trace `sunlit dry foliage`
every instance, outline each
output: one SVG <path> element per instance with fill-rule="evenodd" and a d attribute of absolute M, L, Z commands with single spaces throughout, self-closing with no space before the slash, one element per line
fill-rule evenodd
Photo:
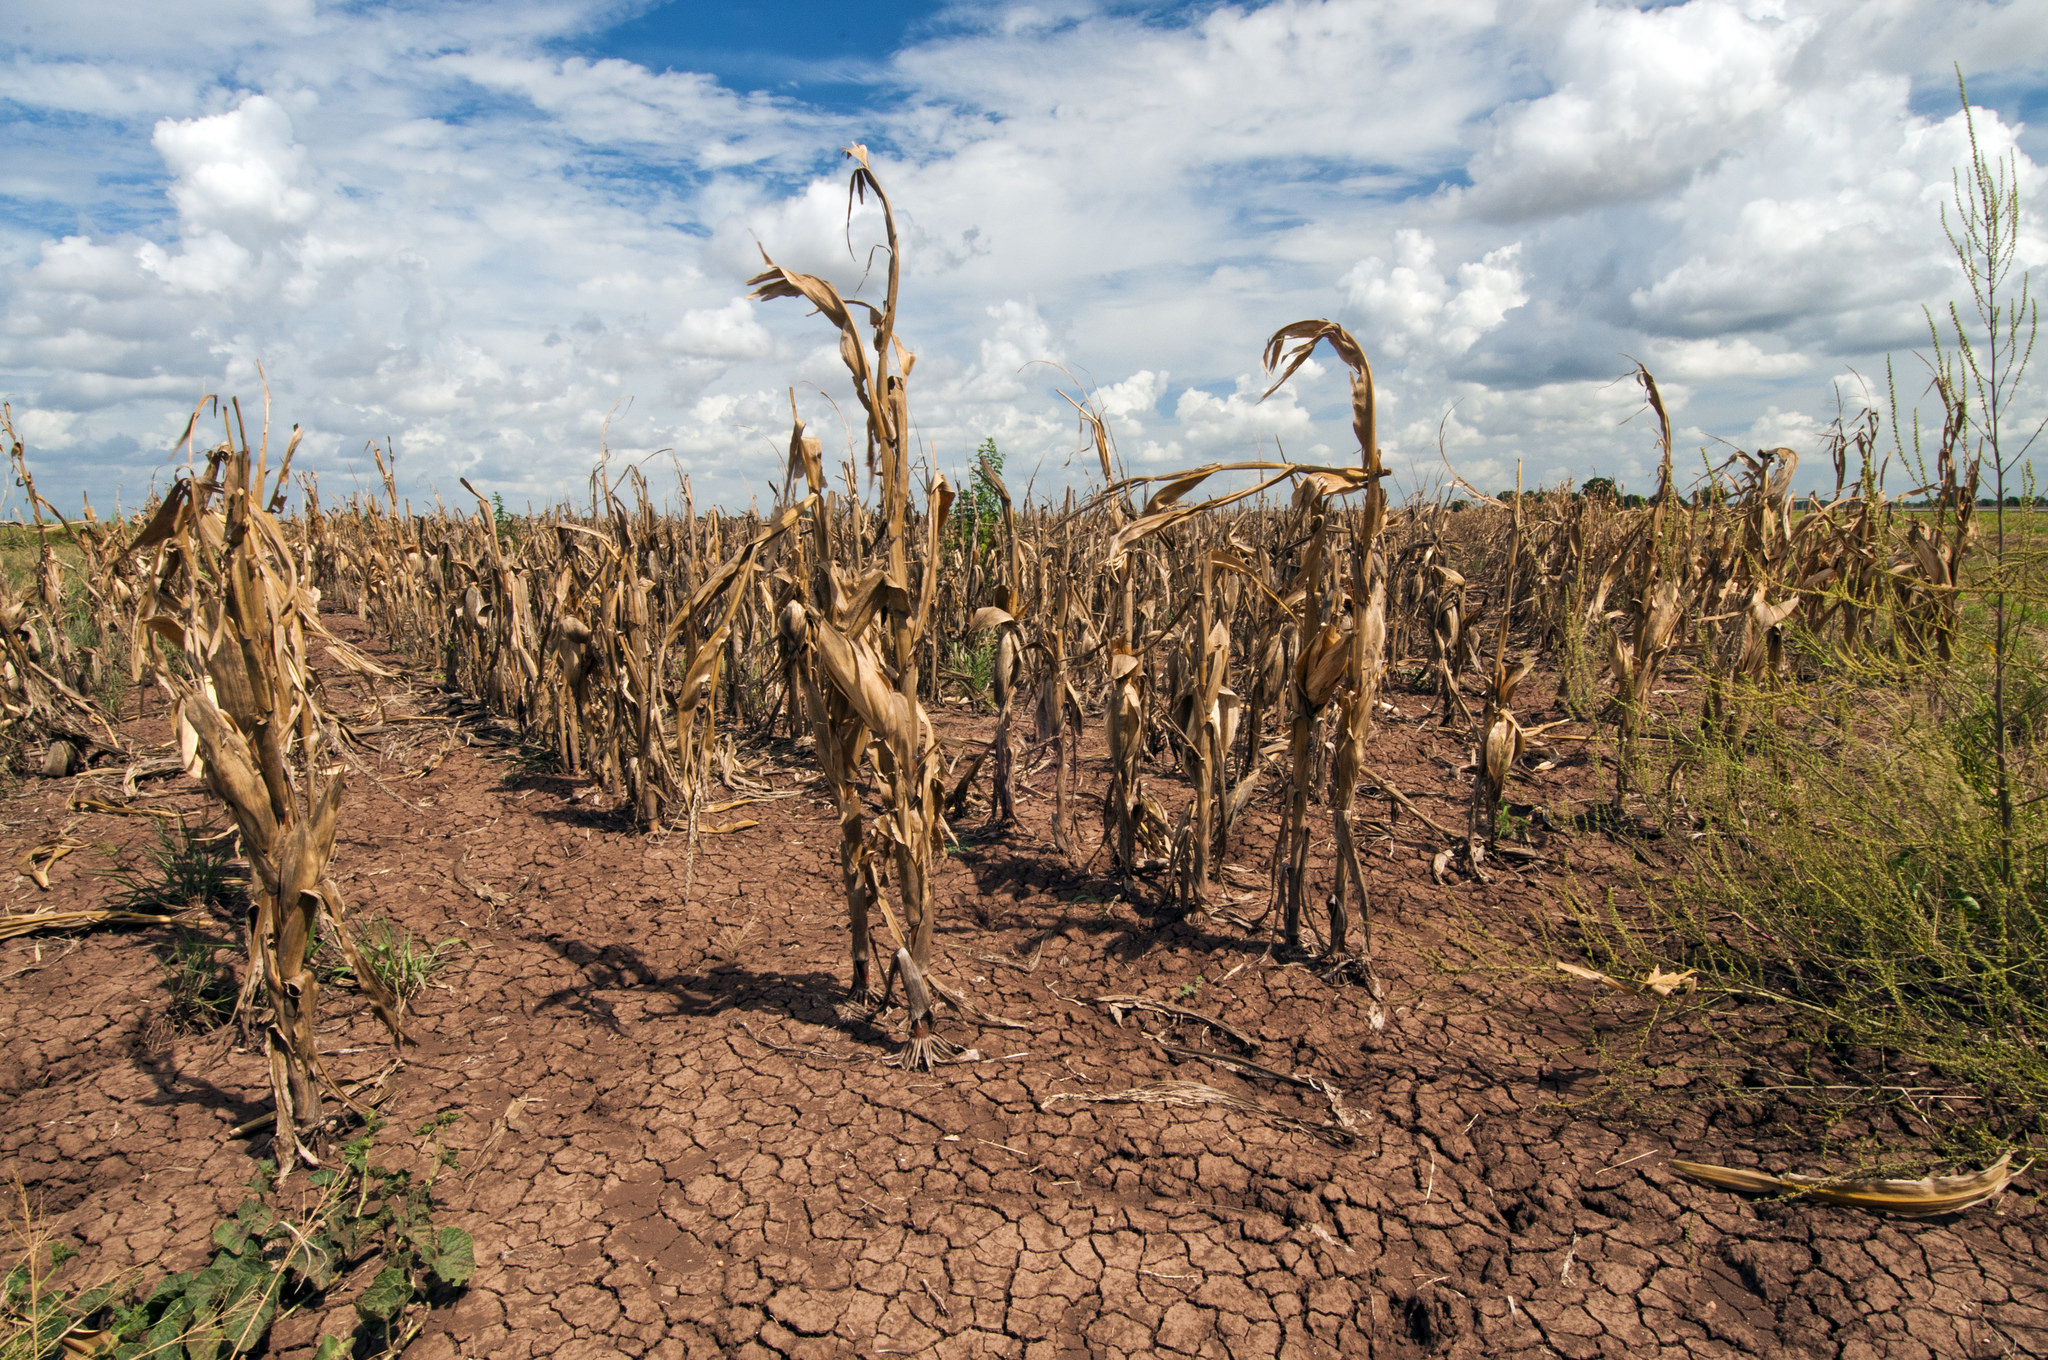
<path fill-rule="evenodd" d="M 934 973 L 935 869 L 954 822 L 985 815 L 1001 835 L 1031 797 L 1050 800 L 1052 852 L 1137 903 L 1260 928 L 1372 985 L 1373 845 L 1400 832 L 1427 841 L 1437 875 L 1484 878 L 1511 862 L 1517 782 L 1553 753 L 1551 727 L 1615 754 L 1614 808 L 1649 795 L 1633 772 L 1653 745 L 1743 743 L 1753 709 L 1737 698 L 1791 684 L 1804 653 L 1907 668 L 1956 656 L 1979 475 L 1963 392 L 1937 373 L 1946 420 L 1916 507 L 1887 495 L 1875 412 L 1841 420 L 1820 452 L 1835 470 L 1833 499 L 1797 505 L 1792 449 L 1742 451 L 1681 486 L 1663 396 L 1647 368 L 1635 369 L 1660 461 L 1648 498 L 1549 490 L 1394 505 L 1388 494 L 1371 364 L 1361 341 L 1333 322 L 1307 319 L 1276 330 L 1263 351 L 1273 393 L 1324 348 L 1346 366 L 1358 458 L 1339 467 L 1254 458 L 1144 476 L 1127 476 L 1099 402 L 1067 391 L 1100 481 L 1053 504 L 979 467 L 996 512 L 952 517 L 953 487 L 916 463 L 909 386 L 917 359 L 898 332 L 903 241 L 865 149 L 853 147 L 849 200 L 879 205 L 887 273 L 877 302 L 764 259 L 752 297 L 805 302 L 833 331 L 861 415 L 841 470 L 794 409 L 782 484 L 768 511 L 697 511 L 687 478 L 661 507 L 643 469 L 600 458 L 584 501 L 513 514 L 472 486 L 460 507 L 404 503 L 387 449 L 373 448 L 382 492 L 327 502 L 308 478 L 291 506 L 289 447 L 274 472 L 238 428 L 135 523 L 65 522 L 37 495 L 18 441 L 11 450 L 35 517 L 34 562 L 0 585 L 0 712 L 52 774 L 127 752 L 99 701 L 94 656 L 65 625 L 74 616 L 127 643 L 129 675 L 173 696 L 189 758 L 233 812 L 259 883 L 249 986 L 273 1053 L 280 1152 L 308 1158 L 322 1106 L 304 949 L 323 911 L 346 941 L 345 911 L 327 873 L 350 727 L 322 707 L 321 666 L 379 679 L 378 667 L 324 632 L 319 608 L 352 610 L 397 650 L 512 728 L 533 758 L 596 788 L 592 800 L 650 834 L 744 834 L 710 819 L 766 789 L 751 773 L 768 742 L 809 753 L 836 808 L 854 1002 L 877 1013 L 903 984 L 910 1068 L 945 1060 L 932 1005 L 964 1000 Z M 1389 720 L 1429 725 L 1469 754 L 1450 793 L 1468 812 L 1449 827 L 1373 771 L 1376 733 Z M 1099 809 L 1078 809 L 1083 734 L 1101 723 Z M 1271 898 L 1251 923 L 1232 907 L 1261 854 Z M 1564 719 L 1529 722 L 1538 672 L 1555 673 Z M 1703 681 L 1697 720 L 1659 701 L 1674 674 Z M 993 705 L 985 741 L 944 721 L 949 704 Z M 1244 834 L 1255 808 L 1278 824 L 1271 837 Z"/>
<path fill-rule="evenodd" d="M 207 454 L 204 469 L 181 478 L 128 546 L 128 555 L 149 564 L 134 621 L 157 661 L 156 672 L 173 697 L 181 754 L 233 817 L 253 879 L 246 931 L 250 959 L 239 1010 L 261 1026 L 270 1063 L 277 1162 L 316 1164 L 325 1092 L 342 1095 L 325 1070 L 314 1032 L 321 984 L 307 957 L 323 927 L 344 953 L 395 1041 L 402 1037 L 396 1002 L 361 959 L 338 885 L 330 872 L 343 790 L 343 767 L 334 761 L 340 737 L 322 706 L 313 645 L 360 673 L 379 669 L 326 631 L 319 618 L 319 597 L 279 519 L 298 430 L 271 475 L 267 429 L 253 453 L 236 406 L 222 443 Z"/>

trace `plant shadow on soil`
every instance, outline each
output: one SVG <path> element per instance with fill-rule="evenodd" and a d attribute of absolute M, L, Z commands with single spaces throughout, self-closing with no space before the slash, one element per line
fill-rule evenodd
<path fill-rule="evenodd" d="M 751 968 L 738 961 L 715 963 L 698 971 L 669 974 L 652 965 L 632 946 L 617 944 L 598 946 L 549 932 L 537 938 L 583 974 L 579 986 L 560 988 L 537 999 L 536 1009 L 563 1008 L 618 1035 L 624 1033 L 612 1006 L 601 993 L 621 991 L 658 992 L 677 1003 L 669 1016 L 703 1018 L 735 1010 L 780 1017 L 841 1029 L 863 1044 L 892 1049 L 896 1040 L 863 1018 L 846 1019 L 839 1004 L 849 1000 L 845 984 L 834 974 L 817 971 L 789 972 Z"/>

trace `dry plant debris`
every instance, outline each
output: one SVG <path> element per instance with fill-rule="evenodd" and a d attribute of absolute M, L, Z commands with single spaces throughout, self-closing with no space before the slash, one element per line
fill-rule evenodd
<path fill-rule="evenodd" d="M 1778 1176 L 1752 1170 L 1710 1165 L 1675 1159 L 1668 1163 L 1674 1172 L 1709 1185 L 1746 1194 L 1778 1194 L 1813 1198 L 1829 1203 L 1903 1217 L 1927 1217 L 1958 1213 L 1991 1201 L 2028 1167 L 2013 1168 L 2009 1151 L 1992 1164 L 1975 1173 L 1925 1177 L 1916 1180 L 1892 1179 L 1826 1178 L 1800 1174 Z"/>

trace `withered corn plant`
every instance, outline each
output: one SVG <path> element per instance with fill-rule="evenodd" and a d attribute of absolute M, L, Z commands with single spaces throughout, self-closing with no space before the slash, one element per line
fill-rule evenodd
<path fill-rule="evenodd" d="M 1363 485 L 1362 477 L 1343 470 L 1262 461 L 1210 465 L 1165 476 L 1122 479 L 1099 494 L 1097 502 L 1112 502 L 1134 486 L 1157 484 L 1141 513 L 1126 517 L 1107 541 L 1104 566 L 1117 582 L 1120 603 L 1118 625 L 1126 631 L 1111 642 L 1107 659 L 1109 694 L 1107 718 L 1111 752 L 1111 778 L 1104 805 L 1105 837 L 1114 837 L 1119 870 L 1125 876 L 1160 862 L 1139 856 L 1138 849 L 1164 849 L 1167 837 L 1165 812 L 1144 789 L 1140 773 L 1149 724 L 1147 655 L 1187 620 L 1192 621 L 1191 659 L 1178 662 L 1181 681 L 1168 708 L 1182 715 L 1179 731 L 1194 792 L 1173 856 L 1181 862 L 1178 897 L 1188 906 L 1203 900 L 1212 871 L 1217 809 L 1228 806 L 1227 793 L 1219 800 L 1217 785 L 1227 778 L 1226 750 L 1236 723 L 1237 695 L 1224 687 L 1231 647 L 1228 630 L 1216 620 L 1217 569 L 1249 575 L 1252 568 L 1233 553 L 1209 551 L 1197 560 L 1193 588 L 1175 612 L 1141 641 L 1136 636 L 1139 622 L 1153 613 L 1135 603 L 1141 563 L 1149 560 L 1138 545 L 1295 479 L 1303 485 Z M 1232 473 L 1257 474 L 1251 486 L 1190 503 L 1183 498 L 1214 476 Z M 1150 558 L 1167 584 L 1161 596 L 1171 595 L 1170 578 L 1163 563 Z"/>
<path fill-rule="evenodd" d="M 1468 863 L 1474 875 L 1485 882 L 1484 862 L 1497 837 L 1501 802 L 1511 773 L 1523 752 L 1525 734 L 1511 707 L 1517 689 L 1535 667 L 1535 657 L 1526 657 L 1511 671 L 1508 660 L 1513 609 L 1505 604 L 1500 610 L 1493 664 L 1487 682 L 1475 756 L 1475 778 L 1468 818 L 1466 845 Z M 1513 519 L 1508 548 L 1508 580 L 1512 582 L 1521 557 L 1523 498 L 1518 494 L 1512 508 Z"/>
<path fill-rule="evenodd" d="M 1321 344 L 1327 344 L 1351 372 L 1354 433 L 1359 442 L 1361 466 L 1357 473 L 1324 468 L 1303 473 L 1297 491 L 1297 507 L 1307 516 L 1309 541 L 1299 584 L 1303 596 L 1301 634 L 1304 640 L 1294 679 L 1295 710 L 1290 742 L 1291 778 L 1284 841 L 1288 853 L 1282 898 L 1284 939 L 1289 948 L 1299 949 L 1306 885 L 1312 739 L 1316 717 L 1333 698 L 1340 699 L 1331 774 L 1331 800 L 1337 845 L 1337 880 L 1329 896 L 1330 952 L 1341 959 L 1348 948 L 1347 892 L 1357 893 L 1366 968 L 1370 977 L 1370 901 L 1357 848 L 1353 818 L 1358 787 L 1384 665 L 1385 590 L 1376 570 L 1378 543 L 1386 519 L 1385 470 L 1377 442 L 1376 397 L 1369 360 L 1346 329 L 1330 321 L 1300 321 L 1278 330 L 1267 342 L 1264 358 L 1267 371 L 1281 370 L 1266 395 L 1278 390 Z M 1326 614 L 1321 576 L 1329 549 L 1331 498 L 1363 489 L 1366 496 L 1348 547 L 1349 570 L 1342 610 Z"/>
<path fill-rule="evenodd" d="M 1067 641 L 1076 606 L 1076 581 L 1081 569 L 1077 561 L 1071 523 L 1060 538 L 1048 588 L 1053 595 L 1046 622 L 1033 646 L 1041 657 L 1041 674 L 1034 714 L 1034 738 L 1039 747 L 1051 743 L 1054 763 L 1054 804 L 1051 826 L 1053 845 L 1062 856 L 1073 853 L 1071 804 L 1083 721 L 1080 699 L 1070 680 Z"/>
<path fill-rule="evenodd" d="M 343 767 L 330 761 L 335 730 L 320 704 L 311 644 L 348 658 L 353 669 L 375 674 L 377 667 L 324 629 L 318 614 L 319 593 L 305 579 L 279 516 L 298 435 L 296 427 L 273 478 L 268 467 L 268 430 L 253 453 L 235 406 L 224 442 L 208 455 L 204 472 L 180 479 L 129 547 L 130 554 L 149 555 L 150 571 L 136 620 L 157 646 L 171 649 L 157 673 L 174 697 L 181 748 L 234 820 L 253 878 L 246 934 L 250 961 L 242 992 L 244 1020 L 261 1026 L 271 1071 L 275 1152 L 279 1166 L 317 1165 L 326 1089 L 345 1101 L 324 1068 L 315 1035 L 320 985 L 306 955 L 323 928 L 345 955 L 395 1042 L 403 1041 L 397 1002 L 365 963 L 349 928 L 344 898 L 329 871 L 343 792 Z"/>
<path fill-rule="evenodd" d="M 844 299 L 828 281 L 779 267 L 763 253 L 767 268 L 750 281 L 755 299 L 803 298 L 840 332 L 840 353 L 865 414 L 867 464 L 881 483 L 879 563 L 854 577 L 829 559 L 829 541 L 822 541 L 806 620 L 817 682 L 846 715 L 834 733 L 825 694 L 815 708 L 828 714 L 827 729 L 818 733 L 821 761 L 839 794 L 844 838 L 861 835 L 853 773 L 865 744 L 884 782 L 883 810 L 872 826 L 876 856 L 894 868 L 898 913 L 870 877 L 848 896 L 855 946 L 853 989 L 858 998 L 872 986 L 863 966 L 866 899 L 881 907 L 895 944 L 891 978 L 903 977 L 911 1036 L 900 1060 L 907 1069 L 928 1068 L 949 1050 L 933 1031 L 927 976 L 935 918 L 930 869 L 943 837 L 943 763 L 920 697 L 920 648 L 935 602 L 940 547 L 953 493 L 943 478 L 935 478 L 925 511 L 922 571 L 914 573 L 908 381 L 916 359 L 896 334 L 902 253 L 894 213 L 861 145 L 845 152 L 857 165 L 850 178 L 848 209 L 871 193 L 882 211 L 887 251 L 887 288 L 882 306 Z M 865 311 L 871 338 L 864 339 L 855 309 Z M 853 846 L 845 846 L 841 863 L 861 861 Z M 827 737 L 843 743 L 828 759 Z"/>
<path fill-rule="evenodd" d="M 20 591 L 0 573 L 0 726 L 14 748 L 39 757 L 44 775 L 64 776 L 95 747 L 117 752 L 125 749 L 93 693 L 113 665 L 113 645 L 81 649 L 72 635 L 65 565 L 56 552 L 55 541 L 61 533 L 76 545 L 85 561 L 79 584 L 90 630 L 109 644 L 123 622 L 121 604 L 133 590 L 117 573 L 119 526 L 99 524 L 86 503 L 86 523 L 74 525 L 38 494 L 23 444 L 14 428 L 10 408 L 0 404 L 0 422 L 15 475 L 24 490 L 36 530 L 37 557 L 30 588 Z"/>
<path fill-rule="evenodd" d="M 1622 750 L 1616 765 L 1616 803 L 1625 789 L 1632 745 L 1644 725 L 1654 682 L 1683 618 L 1681 594 L 1684 583 L 1676 568 L 1671 540 L 1677 530 L 1670 421 L 1657 384 L 1647 369 L 1639 364 L 1634 373 L 1658 422 L 1661 457 L 1658 490 L 1647 514 L 1639 518 L 1625 555 L 1623 608 L 1610 618 L 1610 665 L 1615 685 L 1616 734 Z"/>

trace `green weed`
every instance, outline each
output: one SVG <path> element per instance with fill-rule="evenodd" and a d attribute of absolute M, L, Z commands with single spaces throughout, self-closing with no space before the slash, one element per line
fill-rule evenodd
<path fill-rule="evenodd" d="M 218 951 L 227 946 L 219 939 L 181 930 L 174 939 L 164 965 L 171 994 L 170 1022 L 173 1028 L 188 1032 L 209 1032 L 231 1019 L 239 990 L 234 970 L 220 960 Z"/>
<path fill-rule="evenodd" d="M 515 784 L 522 780 L 561 774 L 564 770 L 561 754 L 553 744 L 543 741 L 527 740 L 508 748 L 506 754 L 491 757 L 506 765 L 504 783 Z"/>
<path fill-rule="evenodd" d="M 976 646 L 950 645 L 946 648 L 942 672 L 945 677 L 962 684 L 976 709 L 993 712 L 993 682 L 996 654 L 996 643 L 989 639 Z"/>
<path fill-rule="evenodd" d="M 140 867 L 116 869 L 108 875 L 118 887 L 111 904 L 115 909 L 144 913 L 177 914 L 196 909 L 219 910 L 230 908 L 245 889 L 244 875 L 232 866 L 232 837 L 206 826 L 195 831 L 180 817 L 175 824 L 156 818 L 154 845 L 143 848 Z"/>
<path fill-rule="evenodd" d="M 396 927 L 386 920 L 378 919 L 368 922 L 357 934 L 357 942 L 365 966 L 404 1006 L 417 996 L 447 964 L 451 953 L 465 944 L 460 938 L 449 938 L 429 946 L 424 940 Z M 337 948 L 331 948 L 323 933 L 307 956 L 324 980 L 340 982 L 353 981 L 354 970 Z"/>
<path fill-rule="evenodd" d="M 1734 693 L 1729 702 L 1741 738 L 1703 740 L 1645 760 L 1644 788 L 1673 788 L 1696 829 L 1691 852 L 1678 872 L 1639 884 L 1642 908 L 1573 901 L 1581 944 L 1605 971 L 1640 978 L 1653 966 L 1699 968 L 1703 984 L 1747 1003 L 1786 1004 L 1817 1049 L 1908 1054 L 1913 1064 L 1971 1088 L 1974 1099 L 1936 1112 L 1956 1138 L 1986 1146 L 2048 1136 L 2048 919 L 2048 808 L 2022 806 L 2013 828 L 2010 882 L 1995 786 L 1986 777 L 1974 703 L 1961 705 L 1964 720 L 1942 717 L 1896 687 L 1845 683 L 1839 670 L 1825 684 Z"/>
<path fill-rule="evenodd" d="M 273 1163 L 263 1163 L 242 1202 L 211 1234 L 216 1253 L 206 1268 L 147 1280 L 137 1274 L 83 1287 L 58 1282 L 76 1248 L 41 1234 L 24 1196 L 12 1266 L 0 1283 L 0 1360 L 44 1360 L 64 1353 L 103 1355 L 123 1360 L 170 1356 L 217 1359 L 261 1352 L 277 1320 L 320 1299 L 366 1262 L 380 1267 L 354 1302 L 360 1325 L 354 1337 L 326 1336 L 318 1343 L 317 1360 L 335 1360 L 352 1353 L 394 1357 L 418 1334 L 428 1310 L 468 1284 L 475 1271 L 475 1246 L 467 1231 L 435 1222 L 434 1179 L 455 1160 L 439 1139 L 453 1112 L 421 1126 L 420 1173 L 373 1161 L 374 1130 L 342 1148 L 339 1163 L 311 1174 L 312 1203 L 278 1195 Z"/>

